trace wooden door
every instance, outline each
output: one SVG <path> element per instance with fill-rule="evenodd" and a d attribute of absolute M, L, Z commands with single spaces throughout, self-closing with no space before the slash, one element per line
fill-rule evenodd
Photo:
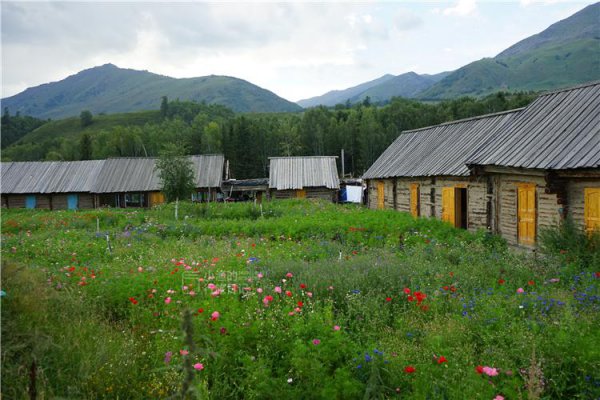
<path fill-rule="evenodd" d="M 600 230 L 600 188 L 584 188 L 584 216 L 586 231 L 590 233 L 595 230 Z"/>
<path fill-rule="evenodd" d="M 380 209 L 384 209 L 384 201 L 385 187 L 385 183 L 382 181 L 378 181 L 377 184 L 377 201 L 378 199 L 377 208 Z"/>
<path fill-rule="evenodd" d="M 455 187 L 443 187 L 442 190 L 442 220 L 450 223 L 455 226 Z"/>
<path fill-rule="evenodd" d="M 518 187 L 517 209 L 518 227 L 518 241 L 520 244 L 531 245 L 535 244 L 536 228 L 536 209 L 535 184 L 520 184 Z"/>
<path fill-rule="evenodd" d="M 419 196 L 420 192 L 419 188 L 419 184 L 411 184 L 410 189 L 410 210 L 413 217 L 418 217 L 420 214 Z"/>

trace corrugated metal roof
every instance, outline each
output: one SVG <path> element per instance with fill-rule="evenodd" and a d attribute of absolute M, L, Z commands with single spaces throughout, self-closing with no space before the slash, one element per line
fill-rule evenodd
<path fill-rule="evenodd" d="M 81 192 L 104 193 L 146 191 L 158 191 L 162 187 L 155 166 L 156 158 L 115 158 L 106 160 L 39 162 L 15 162 L 1 163 L 1 174 L 0 189 L 2 193 L 70 193 Z M 211 187 L 220 187 L 222 176 L 224 161 L 223 155 L 203 155 L 199 156 L 191 156 L 195 178 L 195 184 L 196 188 Z"/>
<path fill-rule="evenodd" d="M 594 168 L 600 167 L 600 81 L 543 94 L 520 113 L 519 117 L 502 127 L 491 143 L 475 151 L 467 160 L 468 165 L 491 165 L 540 169 L 555 169 Z"/>
<path fill-rule="evenodd" d="M 473 151 L 491 139 L 497 131 L 515 119 L 522 109 L 509 111 L 450 122 L 425 128 L 404 132 L 395 140 L 363 175 L 363 179 L 371 179 L 395 177 L 438 176 L 469 176 L 469 171 L 465 164 L 467 157 L 471 155 Z"/>
<path fill-rule="evenodd" d="M 339 189 L 339 181 L 336 162 L 337 157 L 329 156 L 317 156 L 313 157 L 276 157 L 270 158 L 269 188 L 274 188 L 278 190 L 297 189 L 301 189 L 307 187 L 326 187 L 330 189 Z"/>

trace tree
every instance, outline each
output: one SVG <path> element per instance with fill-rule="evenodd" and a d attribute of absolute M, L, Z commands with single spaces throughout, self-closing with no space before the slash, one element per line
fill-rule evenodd
<path fill-rule="evenodd" d="M 89 134 L 85 133 L 80 139 L 79 146 L 80 156 L 80 160 L 90 160 L 92 157 L 92 142 L 91 138 Z"/>
<path fill-rule="evenodd" d="M 194 175 L 190 159 L 185 156 L 185 148 L 173 144 L 167 144 L 161 153 L 155 167 L 158 172 L 162 187 L 162 192 L 164 193 L 167 202 L 176 201 L 175 217 L 177 220 L 178 214 L 178 203 L 180 198 L 183 199 L 191 195 L 195 188 L 194 179 Z"/>
<path fill-rule="evenodd" d="M 161 104 L 160 109 L 160 114 L 163 119 L 167 118 L 169 109 L 168 99 L 167 96 L 162 96 Z"/>
<path fill-rule="evenodd" d="M 86 127 L 92 124 L 93 120 L 93 116 L 91 112 L 89 110 L 85 110 L 81 112 L 80 117 L 81 127 L 85 128 Z"/>

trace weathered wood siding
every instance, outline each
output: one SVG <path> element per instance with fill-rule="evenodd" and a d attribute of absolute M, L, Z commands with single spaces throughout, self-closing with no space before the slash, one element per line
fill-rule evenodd
<path fill-rule="evenodd" d="M 512 245 L 518 245 L 518 213 L 517 194 L 518 184 L 531 183 L 536 185 L 536 221 L 535 225 L 536 237 L 535 241 L 538 242 L 540 230 L 557 226 L 560 221 L 562 206 L 558 204 L 558 199 L 556 194 L 552 193 L 546 193 L 546 184 L 544 176 L 530 175 L 517 175 L 505 174 L 494 177 L 495 187 L 495 217 L 497 225 L 496 231 Z"/>
<path fill-rule="evenodd" d="M 82 193 L 80 194 L 79 195 L 79 203 L 78 208 L 83 209 L 90 209 L 94 208 L 94 195 L 87 193 Z"/>
<path fill-rule="evenodd" d="M 36 208 L 39 209 L 50 209 L 51 207 L 51 196 L 49 195 L 36 195 Z"/>
<path fill-rule="evenodd" d="M 26 196 L 24 195 L 8 195 L 8 208 L 25 208 L 25 202 Z"/>
<path fill-rule="evenodd" d="M 3 208 L 7 208 L 8 206 L 8 196 L 6 195 L 2 195 L 0 196 L 1 200 L 1 207 Z"/>
<path fill-rule="evenodd" d="M 63 210 L 68 208 L 68 196 L 64 194 L 56 194 L 52 196 L 52 209 L 57 210 Z"/>
<path fill-rule="evenodd" d="M 305 193 L 305 198 L 310 199 L 324 199 L 330 201 L 335 201 L 337 196 L 337 191 L 323 187 L 309 187 L 304 189 Z M 273 190 L 273 188 L 270 192 L 270 197 L 274 199 L 292 199 L 297 198 L 297 190 Z"/>
<path fill-rule="evenodd" d="M 584 188 L 600 188 L 600 171 L 596 179 L 591 178 L 587 179 L 574 179 L 570 180 L 567 186 L 568 188 L 568 212 L 578 227 L 585 228 L 584 211 Z"/>

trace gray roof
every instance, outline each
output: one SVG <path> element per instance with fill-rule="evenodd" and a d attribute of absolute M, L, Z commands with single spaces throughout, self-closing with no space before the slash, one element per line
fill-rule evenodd
<path fill-rule="evenodd" d="M 395 140 L 363 175 L 363 179 L 371 179 L 395 177 L 438 176 L 469 176 L 469 170 L 465 164 L 466 159 L 475 150 L 492 138 L 497 131 L 507 125 L 518 116 L 522 109 L 487 115 L 445 123 L 438 125 L 404 132 Z"/>
<path fill-rule="evenodd" d="M 336 162 L 337 157 L 329 156 L 317 156 L 313 157 L 276 157 L 270 158 L 269 188 L 274 188 L 278 190 L 297 189 L 301 189 L 307 187 L 326 187 L 330 189 L 339 189 L 339 181 Z"/>
<path fill-rule="evenodd" d="M 600 167 L 600 81 L 543 94 L 521 112 L 517 118 L 506 124 L 490 142 L 473 153 L 467 160 L 468 165 L 490 165 L 539 169 L 555 169 L 594 168 Z"/>
<path fill-rule="evenodd" d="M 147 191 L 158 191 L 162 187 L 155 166 L 156 158 L 114 158 L 105 160 L 36 162 L 3 162 L 0 166 L 1 179 L 0 184 L 0 192 L 5 193 L 21 194 L 30 193 L 72 193 L 81 192 L 104 193 Z M 224 161 L 223 155 L 190 156 L 194 171 L 196 188 L 215 187 L 220 187 L 222 177 Z"/>
<path fill-rule="evenodd" d="M 1 163 L 1 193 L 45 193 L 90 192 L 104 161 L 100 160 L 91 161 L 51 162 L 15 162 Z"/>

